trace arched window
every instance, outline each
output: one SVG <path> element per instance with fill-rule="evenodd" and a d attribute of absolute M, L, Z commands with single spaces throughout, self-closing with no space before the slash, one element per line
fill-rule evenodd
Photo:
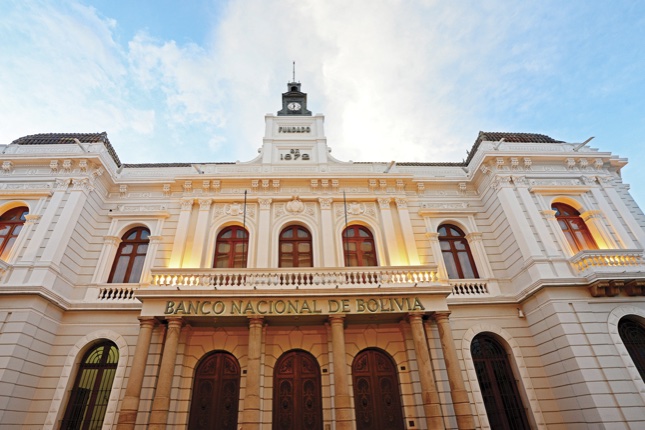
<path fill-rule="evenodd" d="M 377 262 L 375 248 L 374 240 L 371 232 L 365 227 L 357 225 L 351 225 L 344 230 L 342 235 L 345 263 L 345 267 L 368 266 L 377 266 Z"/>
<path fill-rule="evenodd" d="M 589 250 L 598 249 L 596 242 L 581 217 L 579 212 L 572 207 L 562 203 L 553 203 L 552 208 L 555 212 L 556 219 L 575 254 L 582 250 Z"/>
<path fill-rule="evenodd" d="M 248 242 L 248 232 L 243 228 L 239 226 L 232 226 L 224 229 L 218 234 L 216 244 L 215 255 L 213 265 L 214 268 L 247 268 Z"/>
<path fill-rule="evenodd" d="M 640 323 L 630 318 L 622 318 L 618 324 L 618 328 L 619 334 L 642 379 L 645 381 L 645 327 Z"/>
<path fill-rule="evenodd" d="M 312 244 L 312 238 L 310 232 L 304 227 L 296 225 L 291 225 L 282 230 L 279 237 L 279 267 L 283 267 L 287 268 L 294 267 L 312 267 L 313 263 Z"/>
<path fill-rule="evenodd" d="M 150 233 L 148 229 L 144 227 L 136 227 L 125 233 L 119 246 L 109 278 L 107 283 L 139 283 L 148 247 Z"/>
<path fill-rule="evenodd" d="M 438 230 L 439 236 L 438 236 L 446 269 L 450 279 L 470 279 L 479 277 L 468 242 L 463 231 L 454 225 L 445 224 L 440 226 Z"/>
<path fill-rule="evenodd" d="M 66 410 L 61 428 L 67 430 L 81 430 L 101 428 L 106 412 L 119 357 L 117 346 L 112 341 L 104 341 L 89 350 L 82 359 Z"/>
<path fill-rule="evenodd" d="M 28 208 L 23 206 L 14 208 L 6 212 L 0 216 L 0 259 L 6 260 L 10 251 L 18 236 L 24 224 L 26 215 L 28 215 Z"/>
<path fill-rule="evenodd" d="M 471 346 L 471 352 L 489 423 L 492 429 L 515 430 L 530 429 L 527 417 L 509 361 L 507 352 L 499 342 L 491 336 L 486 334 L 479 334 L 473 340 Z"/>

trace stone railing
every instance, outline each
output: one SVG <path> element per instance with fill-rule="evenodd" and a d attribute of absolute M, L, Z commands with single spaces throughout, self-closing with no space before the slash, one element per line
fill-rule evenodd
<path fill-rule="evenodd" d="M 171 286 L 197 288 L 232 289 L 277 289 L 322 288 L 382 287 L 413 286 L 437 282 L 437 271 L 435 266 L 390 266 L 384 267 L 322 268 L 238 269 L 174 269 L 158 268 L 152 269 L 151 286 Z"/>
<path fill-rule="evenodd" d="M 131 286 L 115 285 L 107 287 L 103 287 L 99 288 L 98 295 L 98 301 L 135 301 L 134 293 L 138 287 L 138 283 L 136 288 Z"/>
<path fill-rule="evenodd" d="M 615 273 L 629 271 L 634 271 L 645 270 L 645 261 L 643 257 L 643 250 L 634 249 L 628 250 L 589 250 L 581 251 L 570 259 L 571 264 L 579 273 L 588 272 Z"/>
<path fill-rule="evenodd" d="M 477 279 L 465 279 L 461 280 L 450 280 L 449 282 L 452 287 L 452 296 L 459 297 L 471 297 L 484 296 L 489 295 L 488 284 L 485 280 Z"/>

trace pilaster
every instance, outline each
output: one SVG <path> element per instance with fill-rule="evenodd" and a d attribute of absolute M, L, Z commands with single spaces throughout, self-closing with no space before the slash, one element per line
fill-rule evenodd
<path fill-rule="evenodd" d="M 420 262 L 412 225 L 407 205 L 407 199 L 403 198 L 396 198 L 395 200 L 397 207 L 407 254 L 408 258 L 408 265 L 419 265 Z"/>
<path fill-rule="evenodd" d="M 187 236 L 192 208 L 194 202 L 192 198 L 188 198 L 181 201 L 181 208 L 177 228 L 174 239 L 170 262 L 170 268 L 178 268 L 183 267 L 183 262 Z"/>

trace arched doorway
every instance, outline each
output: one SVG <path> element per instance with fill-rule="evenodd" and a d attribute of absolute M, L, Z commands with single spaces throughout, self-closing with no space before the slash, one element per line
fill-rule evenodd
<path fill-rule="evenodd" d="M 503 430 L 528 430 L 530 427 L 515 378 L 513 374 L 508 355 L 503 345 L 492 335 L 485 333 L 481 333 L 474 338 L 471 344 L 471 352 L 487 415 L 491 428 Z"/>
<path fill-rule="evenodd" d="M 300 350 L 294 350 L 285 353 L 279 358 L 274 369 L 273 408 L 273 430 L 322 430 L 322 412 L 320 368 L 316 360 L 310 353 Z"/>
<path fill-rule="evenodd" d="M 236 430 L 237 426 L 239 397 L 240 375 L 240 367 L 238 361 L 232 354 L 221 351 L 211 353 L 201 361 L 196 370 L 191 400 L 191 405 L 188 430 Z"/>
<path fill-rule="evenodd" d="M 404 424 L 398 378 L 395 364 L 389 355 L 383 351 L 376 349 L 368 349 L 359 353 L 355 358 L 352 365 L 352 371 L 357 430 L 404 430 Z"/>

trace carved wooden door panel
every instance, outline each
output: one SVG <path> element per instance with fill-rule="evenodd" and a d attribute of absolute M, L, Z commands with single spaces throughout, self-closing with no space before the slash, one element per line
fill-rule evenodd
<path fill-rule="evenodd" d="M 240 368 L 235 356 L 225 352 L 214 352 L 199 364 L 196 372 L 191 401 L 191 409 L 188 430 L 236 430 L 237 426 L 239 397 Z"/>
<path fill-rule="evenodd" d="M 274 370 L 273 430 L 322 430 L 322 410 L 320 368 L 315 358 L 307 352 L 298 350 L 285 353 L 279 359 Z"/>
<path fill-rule="evenodd" d="M 387 354 L 381 351 L 369 349 L 358 354 L 354 360 L 352 367 L 352 371 L 357 430 L 404 430 L 404 424 L 398 380 L 395 364 Z"/>

